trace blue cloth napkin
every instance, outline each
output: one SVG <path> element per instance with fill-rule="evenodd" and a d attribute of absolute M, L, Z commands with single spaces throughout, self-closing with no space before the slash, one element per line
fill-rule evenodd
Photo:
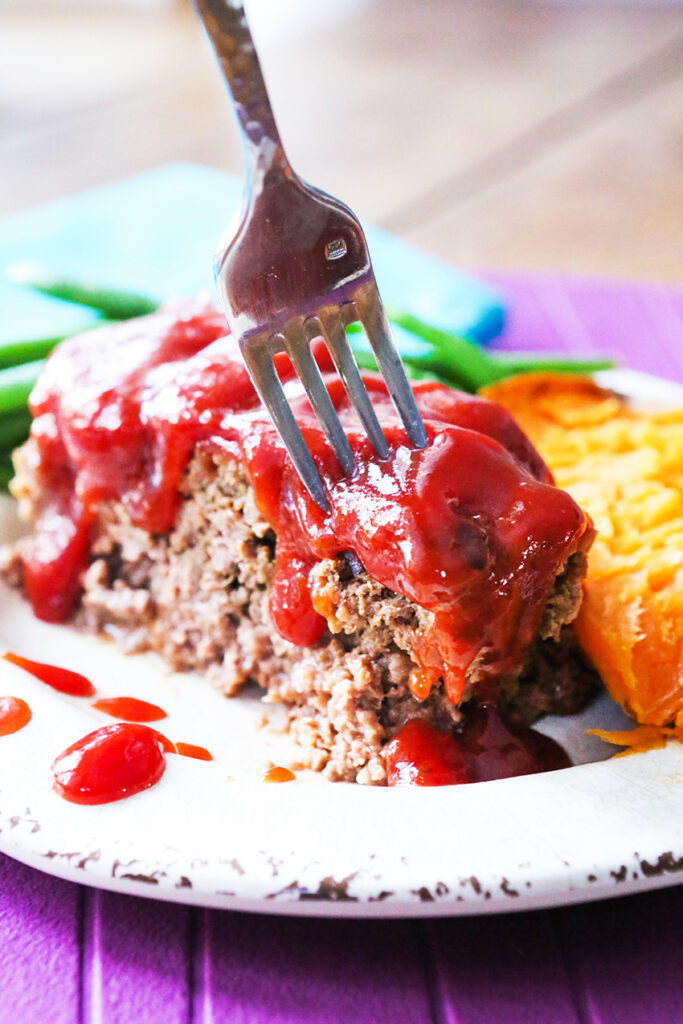
<path fill-rule="evenodd" d="M 9 282 L 3 274 L 14 261 L 39 261 L 65 277 L 71 276 L 97 285 L 130 289 L 162 300 L 212 289 L 212 256 L 224 229 L 238 205 L 243 191 L 241 178 L 192 164 L 173 164 L 6 217 L 0 223 L 0 340 L 72 333 L 91 322 L 93 314 L 75 305 L 36 295 Z M 484 344 L 501 332 L 504 322 L 504 307 L 500 296 L 487 286 L 383 231 L 367 226 L 368 241 L 383 301 Z"/>

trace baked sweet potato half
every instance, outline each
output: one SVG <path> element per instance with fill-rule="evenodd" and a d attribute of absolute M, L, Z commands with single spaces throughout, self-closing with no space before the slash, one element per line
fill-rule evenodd
<path fill-rule="evenodd" d="M 508 409 L 542 454 L 557 480 L 593 518 L 598 533 L 589 558 L 584 600 L 575 626 L 580 644 L 597 669 L 614 699 L 641 724 L 683 726 L 683 410 L 644 412 L 632 409 L 622 397 L 602 389 L 589 379 L 543 374 L 514 377 L 489 388 L 483 393 Z"/>

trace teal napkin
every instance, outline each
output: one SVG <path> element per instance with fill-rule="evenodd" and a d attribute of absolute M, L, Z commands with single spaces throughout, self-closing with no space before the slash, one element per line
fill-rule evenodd
<path fill-rule="evenodd" d="M 65 276 L 72 276 L 95 284 L 134 290 L 162 300 L 213 289 L 212 256 L 224 229 L 238 205 L 243 191 L 241 178 L 192 164 L 173 164 L 6 217 L 0 223 L 0 340 L 75 332 L 92 320 L 92 314 L 71 304 L 33 294 L 7 281 L 3 272 L 13 261 L 37 260 Z M 501 332 L 504 322 L 503 300 L 492 289 L 395 237 L 372 227 L 366 227 L 368 242 L 383 300 L 483 344 Z"/>

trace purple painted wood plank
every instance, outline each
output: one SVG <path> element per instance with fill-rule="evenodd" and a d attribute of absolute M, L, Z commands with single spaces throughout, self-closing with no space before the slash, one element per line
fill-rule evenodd
<path fill-rule="evenodd" d="M 601 353 L 614 356 L 622 365 L 683 381 L 683 291 L 670 286 L 647 284 L 629 284 L 539 275 L 499 274 L 486 275 L 506 295 L 511 305 L 507 329 L 495 346 L 502 349 L 552 350 Z"/>
<path fill-rule="evenodd" d="M 646 347 L 650 346 L 652 338 L 665 352 L 674 372 L 667 374 L 683 380 L 683 301 L 680 310 L 674 291 L 661 286 L 639 293 L 639 300 L 651 332 L 646 335 Z"/>
<path fill-rule="evenodd" d="M 439 1019 L 448 1024 L 582 1024 L 560 947 L 547 912 L 540 912 L 436 921 L 426 925 L 434 960 L 434 984 L 441 1008 Z"/>
<path fill-rule="evenodd" d="M 418 926 L 411 922 L 339 921 L 276 917 L 266 917 L 204 911 L 200 930 L 194 1020 L 199 1024 L 350 1024 L 367 1024 L 390 1020 L 392 1024 L 430 1024 L 432 1018 Z"/>
<path fill-rule="evenodd" d="M 96 890 L 86 890 L 83 956 L 83 1024 L 128 1024 L 132 1022 L 184 1024 L 190 1019 L 192 950 L 192 920 L 196 912 L 191 908 Z"/>
<path fill-rule="evenodd" d="M 505 331 L 492 347 L 506 350 L 565 351 L 569 346 L 569 341 L 562 333 L 560 327 L 545 303 L 538 300 L 547 279 L 509 274 L 486 275 L 503 293 L 508 302 L 508 312 Z"/>
<path fill-rule="evenodd" d="M 568 908 L 552 913 L 566 952 L 568 968 L 573 979 L 582 1014 L 582 1024 L 679 1024 L 683 1019 L 683 974 L 681 968 L 683 949 L 683 890 L 679 887 L 651 894 Z"/>
<path fill-rule="evenodd" d="M 80 1009 L 80 952 L 82 891 L 76 884 L 57 879 L 12 861 L 4 855 L 0 855 L 0 1014 L 0 1024 L 32 1024 L 36 1022 L 55 1024 L 78 1024 Z"/>

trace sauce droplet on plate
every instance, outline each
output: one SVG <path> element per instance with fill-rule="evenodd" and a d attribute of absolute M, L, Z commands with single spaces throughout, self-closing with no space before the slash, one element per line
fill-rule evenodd
<path fill-rule="evenodd" d="M 157 705 L 132 697 L 104 698 L 93 703 L 92 707 L 112 717 L 124 720 L 143 723 L 161 720 L 167 716 L 166 712 Z"/>
<path fill-rule="evenodd" d="M 405 724 L 387 745 L 385 751 L 388 785 L 438 786 L 468 783 L 474 781 L 461 748 L 451 734 L 440 732 L 423 719 L 413 719 Z"/>
<path fill-rule="evenodd" d="M 18 731 L 26 725 L 31 720 L 32 714 L 30 707 L 23 699 L 11 696 L 0 697 L 0 736 L 8 735 Z"/>
<path fill-rule="evenodd" d="M 462 728 L 451 733 L 441 732 L 422 719 L 414 719 L 406 723 L 386 746 L 385 754 L 389 786 L 402 785 L 437 786 L 489 781 L 560 769 L 572 765 L 567 754 L 555 741 L 527 727 L 510 724 L 504 721 L 493 704 L 481 703 L 470 711 Z"/>
<path fill-rule="evenodd" d="M 289 769 L 279 766 L 273 766 L 264 773 L 263 781 L 269 783 L 282 783 L 296 780 L 295 774 Z"/>
<path fill-rule="evenodd" d="M 211 754 L 206 748 L 191 744 L 180 742 L 176 742 L 175 747 L 175 751 L 180 755 L 196 759 L 207 761 L 214 760 Z"/>
<path fill-rule="evenodd" d="M 68 669 L 27 659 L 12 652 L 6 652 L 1 655 L 4 660 L 21 668 L 59 692 L 73 696 L 86 697 L 94 695 L 96 691 L 92 683 L 85 676 Z"/>
<path fill-rule="evenodd" d="M 168 743 L 163 736 L 147 726 L 134 723 L 117 723 L 97 730 L 76 741 L 54 760 L 52 767 L 55 791 L 69 802 L 93 805 L 116 801 L 135 794 L 153 786 L 159 781 L 165 771 L 164 742 Z"/>

